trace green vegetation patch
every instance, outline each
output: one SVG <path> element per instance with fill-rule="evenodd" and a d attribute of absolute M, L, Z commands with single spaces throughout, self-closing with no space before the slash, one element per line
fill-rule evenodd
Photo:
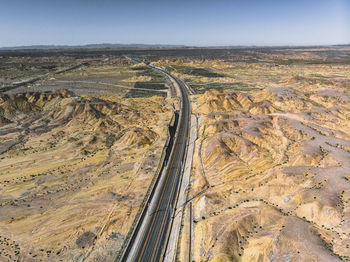
<path fill-rule="evenodd" d="M 161 83 L 149 82 L 143 82 L 139 81 L 134 84 L 134 88 L 148 89 L 159 90 L 163 90 L 167 89 L 165 85 L 166 84 Z"/>
<path fill-rule="evenodd" d="M 146 66 L 139 66 L 137 67 L 131 67 L 132 70 L 137 71 L 144 71 L 150 69 Z"/>
<path fill-rule="evenodd" d="M 350 64 L 350 60 L 343 59 L 341 60 L 325 60 L 327 61 L 321 60 L 315 60 L 297 59 L 289 59 L 285 60 L 281 60 L 277 61 L 277 64 L 282 65 L 302 65 L 306 64 L 315 65 L 321 64 L 328 65 L 346 64 Z"/>
<path fill-rule="evenodd" d="M 217 73 L 213 72 L 208 69 L 202 68 L 198 68 L 187 66 L 173 66 L 178 72 L 189 75 L 205 77 L 224 77 L 224 75 L 222 74 Z"/>
<path fill-rule="evenodd" d="M 220 89 L 234 89 L 240 91 L 246 91 L 254 89 L 255 88 L 251 88 L 248 84 L 240 82 L 235 82 L 237 83 L 218 83 L 198 84 L 190 84 L 192 88 L 193 88 L 195 92 L 200 94 L 205 92 L 206 91 L 213 89 L 219 90 Z"/>
<path fill-rule="evenodd" d="M 146 90 L 130 89 L 125 95 L 126 98 L 139 98 L 148 97 L 157 96 L 166 97 L 167 95 L 167 93 L 165 92 L 156 92 L 151 90 L 147 91 Z"/>
<path fill-rule="evenodd" d="M 139 76 L 148 76 L 152 77 L 152 80 L 158 82 L 164 82 L 164 78 L 160 73 L 153 70 L 154 69 L 146 68 L 145 70 L 137 71 L 136 75 Z"/>

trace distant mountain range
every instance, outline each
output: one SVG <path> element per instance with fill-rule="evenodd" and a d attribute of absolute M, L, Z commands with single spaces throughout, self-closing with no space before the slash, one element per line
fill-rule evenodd
<path fill-rule="evenodd" d="M 24 46 L 4 47 L 0 47 L 0 50 L 43 50 L 66 49 L 114 49 L 121 48 L 119 49 L 135 48 L 144 49 L 157 48 L 155 49 L 162 48 L 195 48 L 195 46 L 178 45 L 156 44 L 117 44 L 103 43 L 101 44 L 97 44 L 75 45 L 36 45 Z M 325 47 L 350 47 L 350 44 L 341 44 L 337 45 L 323 45 L 297 46 L 299 45 L 293 46 L 294 45 L 286 46 L 262 46 L 246 45 L 210 46 L 205 46 L 207 47 L 202 46 L 201 48 L 244 48 L 248 47 L 252 48 L 271 47 L 297 48 Z"/>
<path fill-rule="evenodd" d="M 87 49 L 114 48 L 182 48 L 187 46 L 181 45 L 172 45 L 150 44 L 114 44 L 104 43 L 102 44 L 98 44 L 76 45 L 36 45 L 26 46 L 4 47 L 0 47 L 0 50 L 13 50 L 34 49 L 48 50 L 51 49 Z"/>

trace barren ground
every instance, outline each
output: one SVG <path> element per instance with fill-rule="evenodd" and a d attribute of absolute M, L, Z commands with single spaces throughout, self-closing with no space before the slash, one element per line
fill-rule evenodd
<path fill-rule="evenodd" d="M 191 97 L 193 112 L 197 118 L 198 139 L 195 144 L 190 184 L 177 253 L 177 261 L 187 261 L 191 242 L 192 261 L 337 261 L 350 259 L 350 62 L 349 47 L 267 48 L 147 50 L 32 51 L 0 52 L 0 88 L 43 75 L 43 79 L 32 84 L 10 90 L 0 96 L 0 261 L 112 261 L 125 239 L 159 163 L 173 109 L 178 107 L 177 99 L 170 99 L 167 84 L 161 76 L 151 71 L 143 64 L 131 65 L 121 54 L 132 55 L 165 67 L 190 85 L 197 93 Z M 90 64 L 65 73 L 56 73 L 84 61 Z M 189 203 L 193 203 L 193 216 L 190 222 Z"/>
<path fill-rule="evenodd" d="M 327 261 L 350 260 L 350 215 L 349 211 L 350 197 L 350 77 L 348 64 L 306 64 L 308 57 L 305 53 L 305 63 L 281 65 L 269 62 L 249 63 L 221 61 L 163 61 L 159 63 L 171 68 L 181 77 L 186 79 L 200 93 L 192 97 L 193 109 L 198 119 L 198 138 L 194 155 L 191 186 L 188 198 L 193 204 L 192 239 L 192 260 L 197 261 Z M 178 259 L 185 262 L 188 249 L 189 215 L 184 216 L 183 231 L 179 247 Z"/>
<path fill-rule="evenodd" d="M 85 67 L 58 75 L 52 75 L 30 87 L 20 87 L 0 95 L 0 257 L 0 261 L 112 261 L 122 244 L 158 166 L 160 158 L 167 136 L 167 126 L 172 116 L 170 102 L 165 98 L 167 90 L 162 91 L 161 96 L 151 90 L 139 93 L 135 90 L 130 96 L 130 91 L 137 82 L 160 83 L 166 84 L 162 78 L 147 71 L 118 61 L 95 62 Z"/>

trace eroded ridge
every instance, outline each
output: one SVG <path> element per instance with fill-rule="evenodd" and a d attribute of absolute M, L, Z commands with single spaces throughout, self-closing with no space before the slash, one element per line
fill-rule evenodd
<path fill-rule="evenodd" d="M 0 257 L 12 261 L 57 261 L 62 260 L 67 261 L 88 259 L 111 260 L 122 244 L 157 167 L 167 135 L 167 124 L 172 115 L 165 106 L 163 98 L 155 97 L 144 99 L 132 98 L 120 100 L 115 97 L 97 98 L 79 95 L 67 90 L 32 92 L 0 95 L 0 148 L 1 152 L 0 169 Z"/>
<path fill-rule="evenodd" d="M 317 77 L 312 79 L 297 77 L 292 77 L 287 81 L 282 81 L 279 86 L 256 91 L 212 90 L 196 96 L 193 100 L 193 110 L 198 116 L 199 128 L 193 165 L 190 198 L 193 202 L 193 260 L 198 261 L 214 260 L 219 261 L 237 260 L 246 261 L 330 261 L 349 258 L 350 252 L 349 210 L 350 190 L 349 176 L 350 166 L 350 97 L 345 81 L 331 81 L 325 82 Z"/>

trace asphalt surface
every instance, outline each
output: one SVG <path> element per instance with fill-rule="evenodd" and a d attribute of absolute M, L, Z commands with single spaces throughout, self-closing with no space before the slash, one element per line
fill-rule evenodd
<path fill-rule="evenodd" d="M 162 261 L 170 231 L 174 209 L 176 203 L 183 170 L 184 157 L 187 149 L 187 143 L 189 136 L 190 115 L 191 113 L 189 96 L 185 84 L 179 79 L 162 70 L 158 69 L 176 81 L 180 88 L 182 101 L 180 110 L 180 114 L 178 122 L 177 133 L 173 145 L 172 153 L 167 161 L 168 165 L 167 171 L 165 174 L 164 182 L 156 186 L 161 187 L 159 194 L 155 195 L 156 204 L 150 215 L 143 219 L 147 219 L 147 223 L 142 233 L 136 231 L 135 234 L 141 234 L 139 238 L 138 244 L 134 243 L 129 244 L 137 245 L 133 254 L 125 254 L 123 261 L 142 261 L 146 262 L 155 261 Z"/>

